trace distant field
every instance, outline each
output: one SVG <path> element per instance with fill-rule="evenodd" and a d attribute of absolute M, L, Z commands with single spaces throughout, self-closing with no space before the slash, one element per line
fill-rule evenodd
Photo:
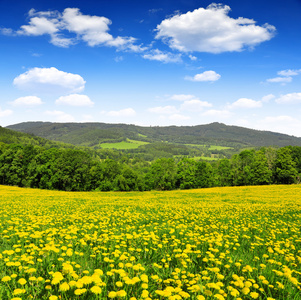
<path fill-rule="evenodd" d="M 301 185 L 214 188 L 165 192 L 63 192 L 0 186 L 0 300 L 23 299 L 51 300 L 66 299 L 83 299 L 87 300 L 106 299 L 126 300 L 149 299 L 233 300 L 238 299 L 255 299 L 266 300 L 279 299 L 300 300 L 301 226 Z"/>
<path fill-rule="evenodd" d="M 101 146 L 102 148 L 107 149 L 117 149 L 122 150 L 131 149 L 135 149 L 142 145 L 148 144 L 149 143 L 135 140 L 127 139 L 127 141 L 124 141 L 116 143 L 102 143 Z"/>
<path fill-rule="evenodd" d="M 210 150 L 224 150 L 233 149 L 232 147 L 228 147 L 215 145 L 209 145 L 211 146 L 207 149 Z M 186 144 L 184 145 L 189 146 L 201 148 L 208 147 L 207 145 L 191 144 Z"/>

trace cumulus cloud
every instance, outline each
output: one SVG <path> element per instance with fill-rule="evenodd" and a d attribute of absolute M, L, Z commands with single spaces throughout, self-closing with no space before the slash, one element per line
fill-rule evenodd
<path fill-rule="evenodd" d="M 244 98 L 240 98 L 229 106 L 229 108 L 257 108 L 262 107 L 262 102 L 260 101 L 256 101 L 252 99 Z"/>
<path fill-rule="evenodd" d="M 0 117 L 6 117 L 11 115 L 12 113 L 13 115 L 13 111 L 8 109 L 6 110 L 2 110 L 0 106 Z"/>
<path fill-rule="evenodd" d="M 157 49 L 155 49 L 141 56 L 145 59 L 159 61 L 165 63 L 173 63 L 182 62 L 181 55 L 182 54 L 175 54 L 168 52 L 163 52 Z"/>
<path fill-rule="evenodd" d="M 171 100 L 180 101 L 185 101 L 197 98 L 193 95 L 187 94 L 174 94 L 176 95 L 172 95 L 169 99 Z"/>
<path fill-rule="evenodd" d="M 206 81 L 212 82 L 216 81 L 220 79 L 221 75 L 215 72 L 215 71 L 209 70 L 211 71 L 206 71 L 202 73 L 198 74 L 197 73 L 194 77 L 186 76 L 185 79 L 188 80 L 198 82 L 208 82 Z"/>
<path fill-rule="evenodd" d="M 282 70 L 277 72 L 278 75 L 280 75 L 280 78 L 279 76 L 274 78 L 267 79 L 266 81 L 272 83 L 280 83 L 283 85 L 292 81 L 293 80 L 292 76 L 295 76 L 300 74 L 301 73 L 301 69 L 294 69 L 296 70 L 290 69 L 286 69 L 288 70 Z"/>
<path fill-rule="evenodd" d="M 301 93 L 291 93 L 283 95 L 282 95 L 274 101 L 279 104 L 296 104 L 301 103 Z"/>
<path fill-rule="evenodd" d="M 87 95 L 75 94 L 71 94 L 67 96 L 62 96 L 58 98 L 55 102 L 55 103 L 61 105 L 59 104 L 74 106 L 78 106 L 82 107 L 83 106 L 87 106 L 92 107 L 94 104 L 91 100 Z"/>
<path fill-rule="evenodd" d="M 274 35 L 276 30 L 274 26 L 267 24 L 260 26 L 256 25 L 256 22 L 252 19 L 240 17 L 236 19 L 229 17 L 230 7 L 226 5 L 218 4 L 213 3 L 206 8 L 200 8 L 184 14 L 178 14 L 162 21 L 157 27 L 156 39 L 162 39 L 172 48 L 184 52 L 196 51 L 200 52 L 219 53 L 230 51 L 241 51 L 248 47 L 253 47 L 263 42 L 271 39 Z"/>
<path fill-rule="evenodd" d="M 288 70 L 284 70 L 277 72 L 278 75 L 283 76 L 293 76 L 297 75 L 301 73 L 301 69 L 294 70 L 290 69 L 286 69 Z"/>
<path fill-rule="evenodd" d="M 298 119 L 291 116 L 285 115 L 282 115 L 278 116 L 268 116 L 258 122 L 257 127 L 262 130 L 262 128 L 265 128 L 265 130 L 269 130 L 274 132 L 278 132 L 286 134 L 289 134 L 301 137 L 300 129 L 301 127 L 301 121 Z"/>
<path fill-rule="evenodd" d="M 53 111 L 46 111 L 45 114 L 47 115 L 55 118 L 55 121 L 60 122 L 73 122 L 75 120 L 73 116 L 64 112 L 55 110 Z"/>
<path fill-rule="evenodd" d="M 52 93 L 57 92 L 80 92 L 84 89 L 85 85 L 85 81 L 80 75 L 76 74 L 68 73 L 57 69 L 53 67 L 49 68 L 33 68 L 26 72 L 21 74 L 15 78 L 13 82 L 15 86 L 23 90 L 26 90 L 38 92 Z"/>
<path fill-rule="evenodd" d="M 127 109 L 123 109 L 116 111 L 112 111 L 106 112 L 107 117 L 108 116 L 115 117 L 131 117 L 136 115 L 136 113 L 134 109 L 132 108 L 125 108 Z"/>
<path fill-rule="evenodd" d="M 266 103 L 275 98 L 276 97 L 272 94 L 269 94 L 267 95 L 263 97 L 262 97 L 261 101 L 265 103 Z"/>
<path fill-rule="evenodd" d="M 90 46 L 106 46 L 115 47 L 119 49 L 128 50 L 136 52 L 143 52 L 146 48 L 136 44 L 135 45 L 136 39 L 132 37 L 120 37 L 122 36 L 113 37 L 109 32 L 109 27 L 112 23 L 110 19 L 102 16 L 83 15 L 78 8 L 66 8 L 62 13 L 55 11 L 38 11 L 31 9 L 28 14 L 29 16 L 29 21 L 27 25 L 23 25 L 14 33 L 11 29 L 11 34 L 20 35 L 33 36 L 50 35 L 50 41 L 53 45 L 61 47 L 68 47 L 81 41 L 85 42 Z M 74 36 L 69 36 L 71 32 Z M 8 28 L 5 32 L 9 32 Z"/>
<path fill-rule="evenodd" d="M 267 79 L 267 82 L 274 83 L 288 83 L 292 81 L 292 77 L 277 77 L 273 78 Z"/>
<path fill-rule="evenodd" d="M 222 118 L 227 118 L 231 116 L 232 115 L 230 111 L 226 110 L 220 110 L 212 109 L 207 111 L 203 113 L 202 112 L 202 116 L 206 116 Z"/>
<path fill-rule="evenodd" d="M 207 107 L 211 107 L 213 105 L 206 101 L 202 101 L 195 99 L 192 100 L 190 100 L 184 101 L 184 102 L 181 106 L 181 110 L 189 111 L 194 112 L 202 111 L 203 109 Z"/>
<path fill-rule="evenodd" d="M 188 116 L 183 115 L 179 114 L 174 114 L 170 116 L 169 115 L 169 119 L 173 121 L 182 121 L 190 119 L 190 117 Z"/>
<path fill-rule="evenodd" d="M 22 97 L 18 98 L 11 102 L 12 105 L 15 106 L 32 106 L 41 105 L 43 103 L 41 99 L 39 97 L 35 96 L 24 96 L 26 97 Z"/>
<path fill-rule="evenodd" d="M 173 114 L 178 112 L 178 110 L 173 106 L 163 106 L 165 107 L 160 106 L 158 107 L 149 108 L 148 111 L 153 113 L 160 114 Z"/>

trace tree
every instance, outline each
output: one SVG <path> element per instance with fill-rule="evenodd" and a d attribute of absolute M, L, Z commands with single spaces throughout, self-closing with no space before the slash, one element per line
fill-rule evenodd
<path fill-rule="evenodd" d="M 297 165 L 296 164 L 293 160 L 291 155 L 292 151 L 287 147 L 285 147 L 277 150 L 277 154 L 274 166 L 274 174 L 275 182 L 281 184 L 290 184 L 295 183 L 297 179 L 298 173 L 295 167 Z"/>
<path fill-rule="evenodd" d="M 146 176 L 147 187 L 150 189 L 165 190 L 171 190 L 175 188 L 176 178 L 176 168 L 174 160 L 170 158 L 169 159 L 165 158 L 160 158 L 162 159 L 157 159 L 151 166 Z"/>
<path fill-rule="evenodd" d="M 186 158 L 184 158 L 178 162 L 177 167 L 177 181 L 176 186 L 180 188 L 181 189 L 188 189 L 195 188 L 196 186 L 196 169 L 197 171 L 196 161 L 192 159 Z"/>
<path fill-rule="evenodd" d="M 270 184 L 272 181 L 272 170 L 269 169 L 268 161 L 263 150 L 261 150 L 256 152 L 253 160 L 250 164 L 250 171 L 248 180 L 250 185 L 259 185 Z"/>

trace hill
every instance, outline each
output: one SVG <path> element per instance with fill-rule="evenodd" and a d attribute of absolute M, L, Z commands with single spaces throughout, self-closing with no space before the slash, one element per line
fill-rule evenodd
<path fill-rule="evenodd" d="M 65 144 L 61 142 L 52 141 L 29 133 L 15 131 L 10 129 L 4 128 L 0 126 L 0 143 L 7 144 L 21 144 L 26 145 L 41 146 L 47 148 L 74 148 L 74 145 L 70 144 Z"/>
<path fill-rule="evenodd" d="M 260 131 L 237 126 L 230 126 L 220 123 L 213 123 L 205 125 L 189 126 L 144 127 L 140 126 L 123 124 L 91 123 L 62 123 L 40 122 L 26 122 L 8 126 L 7 128 L 17 131 L 31 134 L 55 141 L 73 144 L 73 145 L 100 148 L 103 143 L 116 143 L 129 140 L 140 141 L 148 143 L 163 142 L 185 145 L 217 145 L 227 147 L 236 147 L 240 148 L 247 147 L 276 146 L 282 147 L 289 145 L 301 146 L 301 138 L 296 137 L 269 131 Z"/>

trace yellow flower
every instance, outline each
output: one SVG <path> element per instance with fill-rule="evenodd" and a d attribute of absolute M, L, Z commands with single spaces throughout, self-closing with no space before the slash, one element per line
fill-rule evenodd
<path fill-rule="evenodd" d="M 74 292 L 75 295 L 79 295 L 83 294 L 88 290 L 84 288 L 82 289 L 76 289 Z"/>
<path fill-rule="evenodd" d="M 18 281 L 19 284 L 21 285 L 25 285 L 27 282 L 25 278 L 20 278 Z"/>
<path fill-rule="evenodd" d="M 7 282 L 11 280 L 11 277 L 9 276 L 4 276 L 2 279 L 3 282 Z"/>
<path fill-rule="evenodd" d="M 13 293 L 14 295 L 18 295 L 23 294 L 27 291 L 24 289 L 15 289 Z"/>
<path fill-rule="evenodd" d="M 101 294 L 102 290 L 99 286 L 94 286 L 90 289 L 93 294 Z"/>
<path fill-rule="evenodd" d="M 57 296 L 53 295 L 49 297 L 49 300 L 57 300 L 59 298 Z"/>
<path fill-rule="evenodd" d="M 123 285 L 123 283 L 121 281 L 117 281 L 116 284 L 117 287 L 122 287 Z"/>
<path fill-rule="evenodd" d="M 257 299 L 259 296 L 260 295 L 256 292 L 251 292 L 250 295 L 253 299 Z"/>
<path fill-rule="evenodd" d="M 127 295 L 126 291 L 122 290 L 121 290 L 117 292 L 117 296 L 120 297 L 125 297 Z"/>
<path fill-rule="evenodd" d="M 59 290 L 64 292 L 69 290 L 70 288 L 69 284 L 66 282 L 65 282 L 61 284 L 59 288 Z"/>
<path fill-rule="evenodd" d="M 198 295 L 197 298 L 197 300 L 205 300 L 205 297 L 201 295 Z"/>
<path fill-rule="evenodd" d="M 246 287 L 245 287 L 240 291 L 244 294 L 247 295 L 250 291 L 250 289 Z"/>
<path fill-rule="evenodd" d="M 115 298 L 117 295 L 117 293 L 113 291 L 111 291 L 110 293 L 109 291 L 108 297 L 111 298 Z"/>

